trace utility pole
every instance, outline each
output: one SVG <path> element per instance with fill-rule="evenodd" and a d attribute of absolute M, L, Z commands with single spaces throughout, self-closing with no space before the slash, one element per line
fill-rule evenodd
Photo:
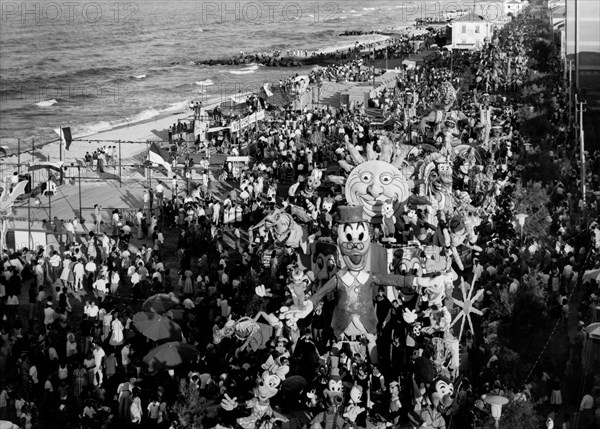
<path fill-rule="evenodd" d="M 77 164 L 78 176 L 78 184 L 79 204 L 79 220 L 80 224 L 83 224 L 82 207 L 82 201 L 81 180 L 81 166 Z"/>
<path fill-rule="evenodd" d="M 587 173 L 586 175 L 585 144 L 584 134 L 583 119 L 583 114 L 585 110 L 587 103 L 582 101 L 583 102 L 579 102 L 579 126 L 580 148 L 581 170 L 581 187 L 583 206 L 582 213 L 584 220 L 586 213 L 586 181 Z"/>
<path fill-rule="evenodd" d="M 568 110 L 568 124 L 570 128 L 572 121 L 573 105 L 572 101 L 573 97 L 572 90 L 572 64 L 573 60 L 572 59 L 568 59 L 568 95 L 569 99 L 568 101 L 569 105 Z"/>

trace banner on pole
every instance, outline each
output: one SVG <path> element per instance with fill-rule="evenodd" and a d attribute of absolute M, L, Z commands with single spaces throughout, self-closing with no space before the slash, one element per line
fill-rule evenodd
<path fill-rule="evenodd" d="M 238 121 L 234 121 L 230 126 L 230 131 L 233 133 L 245 128 L 255 123 L 260 120 L 265 120 L 265 113 L 263 109 L 261 111 L 251 114 L 243 118 Z"/>

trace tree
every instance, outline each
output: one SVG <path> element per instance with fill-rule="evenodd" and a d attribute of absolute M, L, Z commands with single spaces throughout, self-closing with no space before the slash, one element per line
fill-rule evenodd
<path fill-rule="evenodd" d="M 499 342 L 517 353 L 525 364 L 533 364 L 542 350 L 552 330 L 552 322 L 549 316 L 547 307 L 540 293 L 542 285 L 535 280 L 521 284 L 514 296 L 512 313 L 501 320 L 498 330 Z"/>
<path fill-rule="evenodd" d="M 523 213 L 528 215 L 523 228 L 527 236 L 531 237 L 536 241 L 541 242 L 547 237 L 550 224 L 546 221 L 549 214 L 547 206 L 549 203 L 549 198 L 545 189 L 539 181 L 526 186 L 519 182 L 515 186 L 512 196 L 514 203 L 514 209 L 516 213 Z"/>
<path fill-rule="evenodd" d="M 179 422 L 183 427 L 193 429 L 205 429 L 204 421 L 206 417 L 211 418 L 215 416 L 218 410 L 218 405 L 213 404 L 200 394 L 200 390 L 192 383 L 182 381 L 179 390 L 180 395 L 174 406 L 174 410 L 178 417 Z"/>
<path fill-rule="evenodd" d="M 503 429 L 536 429 L 540 428 L 544 418 L 537 413 L 533 404 L 528 401 L 513 401 L 503 407 L 502 411 L 502 415 L 499 421 L 499 426 Z M 495 424 L 493 418 L 490 417 L 485 426 L 486 429 L 491 429 L 495 428 Z"/>

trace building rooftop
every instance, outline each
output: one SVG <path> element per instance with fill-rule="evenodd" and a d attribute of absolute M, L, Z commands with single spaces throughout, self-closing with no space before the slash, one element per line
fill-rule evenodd
<path fill-rule="evenodd" d="M 452 21 L 453 22 L 487 22 L 485 18 L 483 16 L 474 14 L 472 13 L 468 13 L 466 14 L 461 16 Z"/>

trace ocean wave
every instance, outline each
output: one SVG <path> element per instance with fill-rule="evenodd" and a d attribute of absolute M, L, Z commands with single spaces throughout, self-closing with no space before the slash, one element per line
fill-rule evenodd
<path fill-rule="evenodd" d="M 154 118 L 163 114 L 185 110 L 189 104 L 189 100 L 170 103 L 167 107 L 161 108 L 150 108 L 142 111 L 127 118 L 114 121 L 101 121 L 89 124 L 85 124 L 74 128 L 74 134 L 78 137 L 90 136 L 102 132 L 125 126 L 131 126 Z"/>
<path fill-rule="evenodd" d="M 58 101 L 54 99 L 50 99 L 52 100 L 47 100 L 41 101 L 35 104 L 39 107 L 49 107 L 53 105 L 58 103 Z"/>
<path fill-rule="evenodd" d="M 139 74 L 141 75 L 137 75 L 131 76 L 135 79 L 145 79 L 147 76 L 147 74 Z"/>
<path fill-rule="evenodd" d="M 237 70 L 229 71 L 230 74 L 239 75 L 251 74 L 257 71 L 259 67 L 257 64 L 251 64 L 241 70 Z"/>
<path fill-rule="evenodd" d="M 211 79 L 207 79 L 203 81 L 196 81 L 195 84 L 199 86 L 211 86 L 215 84 Z"/>
<path fill-rule="evenodd" d="M 375 8 L 367 8 L 365 7 L 361 9 L 364 11 L 374 11 L 377 9 Z"/>
<path fill-rule="evenodd" d="M 112 122 L 104 121 L 94 123 L 90 124 L 86 124 L 75 127 L 73 127 L 74 134 L 78 137 L 83 137 L 92 135 L 96 134 L 100 132 L 107 131 L 115 127 L 110 123 Z"/>
<path fill-rule="evenodd" d="M 88 68 L 65 73 L 60 75 L 56 76 L 56 78 L 66 78 L 70 79 L 77 78 L 88 78 L 109 75 L 121 74 L 124 70 L 129 67 L 124 68 L 114 67 L 97 67 L 93 68 Z"/>

